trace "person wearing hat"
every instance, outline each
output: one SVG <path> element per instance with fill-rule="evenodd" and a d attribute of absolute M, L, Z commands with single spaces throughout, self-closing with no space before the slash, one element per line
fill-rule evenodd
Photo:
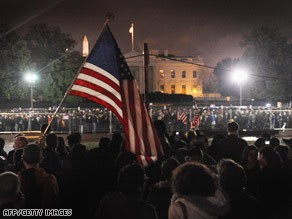
<path fill-rule="evenodd" d="M 24 147 L 22 156 L 23 162 L 25 166 L 25 170 L 18 172 L 18 176 L 20 180 L 20 188 L 25 196 L 25 202 L 26 208 L 54 208 L 58 196 L 59 190 L 58 184 L 55 175 L 49 174 L 43 169 L 38 166 L 42 158 L 42 149 L 38 146 L 34 144 L 30 144 Z"/>

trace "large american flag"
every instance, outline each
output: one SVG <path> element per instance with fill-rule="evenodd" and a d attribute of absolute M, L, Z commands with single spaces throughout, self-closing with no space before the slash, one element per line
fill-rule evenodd
<path fill-rule="evenodd" d="M 136 81 L 131 73 L 129 68 L 125 60 L 109 27 L 106 25 L 95 45 L 80 71 L 69 94 L 85 97 L 101 104 L 108 108 L 115 114 L 122 124 L 125 132 L 126 149 L 136 154 L 140 163 L 145 166 L 154 161 L 159 157 L 163 155 L 163 153 L 156 130 L 146 109 Z"/>

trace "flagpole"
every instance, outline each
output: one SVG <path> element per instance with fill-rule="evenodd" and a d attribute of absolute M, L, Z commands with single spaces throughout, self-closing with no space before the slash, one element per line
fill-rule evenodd
<path fill-rule="evenodd" d="M 132 31 L 132 51 L 134 51 L 134 24 L 133 22 L 131 27 Z"/>
<path fill-rule="evenodd" d="M 45 135 L 49 128 L 52 122 L 56 116 L 59 110 L 69 93 L 81 70 L 88 58 L 88 55 L 84 60 L 81 66 L 80 66 L 74 79 L 71 83 L 64 95 L 61 101 L 53 115 L 52 119 L 49 122 L 43 134 Z M 108 13 L 107 16 L 107 18 L 102 29 L 99 34 L 95 42 L 97 42 L 101 35 L 104 31 L 107 25 L 111 18 L 112 20 L 114 16 L 112 13 Z M 94 48 L 95 47 L 92 47 L 90 51 Z"/>

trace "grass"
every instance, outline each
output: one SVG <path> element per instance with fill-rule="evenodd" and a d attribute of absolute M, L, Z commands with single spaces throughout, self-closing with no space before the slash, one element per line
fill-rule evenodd
<path fill-rule="evenodd" d="M 91 141 L 87 142 L 82 142 L 82 144 L 84 144 L 88 150 L 95 148 L 98 148 L 98 142 L 94 141 L 95 142 L 89 142 Z"/>

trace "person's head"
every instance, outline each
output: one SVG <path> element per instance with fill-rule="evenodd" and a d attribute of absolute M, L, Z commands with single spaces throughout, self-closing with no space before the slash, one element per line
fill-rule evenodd
<path fill-rule="evenodd" d="M 106 137 L 102 137 L 99 142 L 99 147 L 102 151 L 103 150 L 108 147 L 109 147 L 111 139 L 110 141 L 110 138 Z"/>
<path fill-rule="evenodd" d="M 118 171 L 121 169 L 125 166 L 129 164 L 138 163 L 137 156 L 133 153 L 129 151 L 123 151 L 125 152 L 120 152 L 115 162 L 115 165 Z"/>
<path fill-rule="evenodd" d="M 22 162 L 23 149 L 20 149 L 16 150 L 13 154 L 13 164 L 15 165 L 20 162 Z"/>
<path fill-rule="evenodd" d="M 42 158 L 42 152 L 40 147 L 34 144 L 29 144 L 24 147 L 23 152 L 22 158 L 24 162 L 25 165 L 27 166 L 26 164 L 34 166 L 37 166 L 40 162 Z"/>
<path fill-rule="evenodd" d="M 196 132 L 195 132 L 191 130 L 189 130 L 187 134 L 187 140 L 189 144 L 192 140 L 193 139 L 196 137 Z"/>
<path fill-rule="evenodd" d="M 118 185 L 119 191 L 126 195 L 139 195 L 143 192 L 144 188 L 145 178 L 145 172 L 144 168 L 140 165 L 136 163 L 132 164 L 127 165 L 120 170 L 118 176 Z"/>
<path fill-rule="evenodd" d="M 265 132 L 260 136 L 262 137 L 267 141 L 269 141 L 271 137 L 269 133 Z"/>
<path fill-rule="evenodd" d="M 246 185 L 246 175 L 243 167 L 234 161 L 230 159 L 222 159 L 218 162 L 217 167 L 217 169 L 219 177 L 219 182 L 222 189 L 228 194 L 232 197 L 236 196 L 241 193 L 244 189 Z"/>
<path fill-rule="evenodd" d="M 205 152 L 207 151 L 208 145 L 208 140 L 206 136 L 204 135 L 198 135 L 197 137 L 193 139 L 190 143 L 190 147 L 200 147 L 201 150 Z"/>
<path fill-rule="evenodd" d="M 111 146 L 119 149 L 120 149 L 121 145 L 122 145 L 123 139 L 122 135 L 119 133 L 115 133 L 112 135 Z"/>
<path fill-rule="evenodd" d="M 5 140 L 2 138 L 0 138 L 0 150 L 4 150 L 3 149 L 5 145 Z"/>
<path fill-rule="evenodd" d="M 286 159 L 291 159 L 292 155 L 291 150 L 288 146 L 280 145 L 275 147 L 275 151 L 278 152 L 281 158 L 284 163 L 288 160 Z"/>
<path fill-rule="evenodd" d="M 57 137 L 57 135 L 53 133 L 49 134 L 46 138 L 46 145 L 52 147 L 54 149 L 58 148 L 57 147 L 57 140 L 58 142 Z"/>
<path fill-rule="evenodd" d="M 261 137 L 257 139 L 254 144 L 256 144 L 254 145 L 260 149 L 262 147 L 266 146 L 265 140 L 266 142 L 265 138 Z"/>
<path fill-rule="evenodd" d="M 75 144 L 80 144 L 80 142 L 81 142 L 79 137 L 77 137 L 79 136 L 75 134 L 71 134 L 67 136 L 68 145 L 72 148 Z"/>
<path fill-rule="evenodd" d="M 172 173 L 176 168 L 177 167 L 180 165 L 178 161 L 176 159 L 172 158 L 168 158 L 168 159 L 162 162 L 161 167 L 161 172 L 163 177 L 169 182 L 170 182 L 172 177 Z"/>
<path fill-rule="evenodd" d="M 28 143 L 27 139 L 23 136 L 20 136 L 16 138 L 14 142 L 13 148 L 16 150 L 22 148 L 24 148 Z"/>
<path fill-rule="evenodd" d="M 274 148 L 280 145 L 280 140 L 278 138 L 274 137 L 270 139 L 270 145 L 273 149 Z"/>
<path fill-rule="evenodd" d="M 203 157 L 203 152 L 200 147 L 200 145 L 192 145 L 192 146 L 189 150 L 186 157 L 185 156 L 186 161 L 188 161 L 201 162 Z"/>
<path fill-rule="evenodd" d="M 217 188 L 215 176 L 205 165 L 198 163 L 188 162 L 182 165 L 181 165 L 174 170 L 172 180 L 172 186 L 173 192 L 177 194 L 179 197 L 184 196 L 189 196 L 196 195 L 204 197 L 210 196 L 214 195 Z"/>
<path fill-rule="evenodd" d="M 237 136 L 239 128 L 239 127 L 238 123 L 233 121 L 234 122 L 229 122 L 227 125 L 227 130 L 228 134 L 236 134 Z"/>
<path fill-rule="evenodd" d="M 179 148 L 177 151 L 176 155 L 175 155 L 181 165 L 182 164 L 185 162 L 185 157 L 186 157 L 188 153 L 188 149 L 186 148 Z"/>
<path fill-rule="evenodd" d="M 260 167 L 260 168 L 267 167 L 273 168 L 276 169 L 280 169 L 282 166 L 282 162 L 280 156 L 272 147 L 268 146 L 263 146 L 265 147 L 260 148 L 259 155 L 258 154 L 258 159 Z"/>
<path fill-rule="evenodd" d="M 248 145 L 250 146 L 245 147 L 242 154 L 241 164 L 244 166 L 247 164 L 256 165 L 258 161 L 257 159 L 259 150 L 255 145 Z"/>
<path fill-rule="evenodd" d="M 155 127 L 157 131 L 158 136 L 161 137 L 165 135 L 166 131 L 166 124 L 161 120 L 157 120 L 153 122 Z"/>
<path fill-rule="evenodd" d="M 7 171 L 0 174 L 0 203 L 3 204 L 15 201 L 17 198 L 20 192 L 20 184 L 18 176 L 15 173 Z"/>

